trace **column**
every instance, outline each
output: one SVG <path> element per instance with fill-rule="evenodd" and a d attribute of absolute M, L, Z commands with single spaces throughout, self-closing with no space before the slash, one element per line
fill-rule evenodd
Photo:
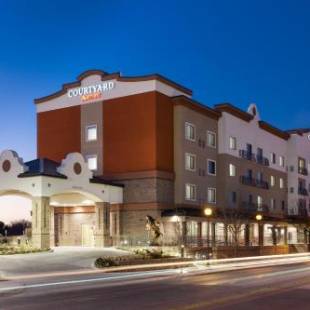
<path fill-rule="evenodd" d="M 50 201 L 49 197 L 34 197 L 32 201 L 32 243 L 34 247 L 41 249 L 50 249 L 50 235 L 51 226 L 50 216 L 51 218 L 50 209 L 50 204 L 49 206 Z"/>
<path fill-rule="evenodd" d="M 224 224 L 224 242 L 225 246 L 228 246 L 228 225 L 226 224 Z"/>
<path fill-rule="evenodd" d="M 182 243 L 185 247 L 187 243 L 187 228 L 186 221 L 182 221 L 181 226 L 182 224 L 181 228 L 182 234 Z"/>
<path fill-rule="evenodd" d="M 284 229 L 284 245 L 288 245 L 288 229 L 286 225 L 283 229 Z"/>
<path fill-rule="evenodd" d="M 216 244 L 216 223 L 213 222 L 211 225 L 211 230 L 212 228 L 211 233 L 212 243 L 212 247 L 215 248 Z"/>
<path fill-rule="evenodd" d="M 197 246 L 200 247 L 202 246 L 202 224 L 201 222 L 197 222 Z"/>
<path fill-rule="evenodd" d="M 259 246 L 262 247 L 264 246 L 264 224 L 258 223 L 258 232 Z"/>
<path fill-rule="evenodd" d="M 49 208 L 50 214 L 50 246 L 53 247 L 55 246 L 55 220 L 54 211 L 54 207 L 50 206 Z"/>
<path fill-rule="evenodd" d="M 101 202 L 97 202 L 95 206 L 95 210 L 96 222 L 94 235 L 95 239 L 95 246 L 98 247 L 110 246 L 110 236 L 109 229 L 110 215 L 109 204 L 107 203 Z"/>
<path fill-rule="evenodd" d="M 245 246 L 249 246 L 250 244 L 250 226 L 251 225 L 247 224 L 245 226 L 244 236 L 245 242 Z"/>

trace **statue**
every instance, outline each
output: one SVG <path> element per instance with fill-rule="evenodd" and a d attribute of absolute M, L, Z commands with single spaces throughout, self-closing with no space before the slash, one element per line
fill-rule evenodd
<path fill-rule="evenodd" d="M 146 230 L 150 232 L 152 235 L 152 239 L 150 243 L 150 245 L 158 245 L 158 240 L 162 235 L 159 224 L 152 216 L 147 215 L 146 218 Z"/>

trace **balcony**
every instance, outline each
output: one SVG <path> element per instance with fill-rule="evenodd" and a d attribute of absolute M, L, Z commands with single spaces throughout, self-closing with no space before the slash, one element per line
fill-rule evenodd
<path fill-rule="evenodd" d="M 241 176 L 240 180 L 242 184 L 250 186 L 252 186 L 264 189 L 269 189 L 269 183 L 267 181 L 255 179 L 250 177 L 242 176 Z"/>
<path fill-rule="evenodd" d="M 306 188 L 302 187 L 299 187 L 298 190 L 298 194 L 304 196 L 308 196 L 308 192 Z"/>
<path fill-rule="evenodd" d="M 252 161 L 255 161 L 255 155 L 253 153 L 249 152 L 246 150 L 239 150 L 239 156 L 244 159 Z"/>
<path fill-rule="evenodd" d="M 256 162 L 261 165 L 265 166 L 269 166 L 270 165 L 269 162 L 268 158 L 262 157 L 264 156 L 258 156 L 257 154 L 256 158 Z"/>
<path fill-rule="evenodd" d="M 308 174 L 308 170 L 307 169 L 302 167 L 298 167 L 298 173 L 302 175 L 307 176 Z"/>

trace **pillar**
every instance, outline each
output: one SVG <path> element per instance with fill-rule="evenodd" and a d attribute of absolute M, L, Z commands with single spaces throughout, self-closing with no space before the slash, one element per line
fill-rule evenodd
<path fill-rule="evenodd" d="M 224 224 L 224 242 L 225 246 L 228 246 L 228 225 L 226 224 Z"/>
<path fill-rule="evenodd" d="M 197 225 L 197 246 L 200 247 L 203 245 L 202 242 L 203 244 L 202 239 L 202 222 L 198 222 Z"/>
<path fill-rule="evenodd" d="M 245 226 L 244 234 L 245 246 L 250 246 L 250 226 L 251 225 L 247 224 Z"/>
<path fill-rule="evenodd" d="M 260 247 L 264 246 L 264 224 L 258 223 L 258 233 L 259 245 Z"/>
<path fill-rule="evenodd" d="M 54 207 L 52 206 L 49 207 L 50 217 L 50 246 L 53 247 L 55 246 L 55 224 Z"/>
<path fill-rule="evenodd" d="M 182 244 L 185 246 L 187 243 L 187 228 L 186 221 L 182 221 L 181 225 L 182 239 Z"/>
<path fill-rule="evenodd" d="M 284 228 L 284 245 L 288 245 L 288 229 L 286 225 Z"/>
<path fill-rule="evenodd" d="M 50 201 L 49 197 L 34 197 L 32 201 L 32 245 L 37 248 L 42 249 L 49 249 L 51 244 L 50 241 L 51 221 Z"/>
<path fill-rule="evenodd" d="M 110 215 L 110 211 L 109 204 L 107 203 L 101 202 L 97 202 L 95 206 L 95 212 L 96 220 L 94 236 L 95 238 L 95 246 L 97 247 L 101 247 L 110 246 L 110 236 L 109 229 Z"/>
<path fill-rule="evenodd" d="M 212 229 L 211 231 L 212 245 L 213 249 L 216 245 L 216 223 L 213 222 L 211 226 L 211 230 Z"/>

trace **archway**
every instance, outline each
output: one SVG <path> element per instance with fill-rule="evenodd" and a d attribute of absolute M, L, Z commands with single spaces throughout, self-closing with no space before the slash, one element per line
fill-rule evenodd
<path fill-rule="evenodd" d="M 54 229 L 55 242 L 55 246 L 80 246 L 91 247 L 95 246 L 95 236 L 97 224 L 96 211 L 96 204 L 99 198 L 87 192 L 75 190 L 76 191 L 64 191 L 66 192 L 56 194 L 50 197 L 50 205 L 53 210 L 54 219 L 52 220 Z"/>
<path fill-rule="evenodd" d="M 8 191 L 0 193 L 0 233 L 1 241 L 11 242 L 16 241 L 18 236 L 19 240 L 23 239 L 23 241 L 29 240 L 31 238 L 32 204 L 32 197 L 26 193 L 15 191 Z"/>

